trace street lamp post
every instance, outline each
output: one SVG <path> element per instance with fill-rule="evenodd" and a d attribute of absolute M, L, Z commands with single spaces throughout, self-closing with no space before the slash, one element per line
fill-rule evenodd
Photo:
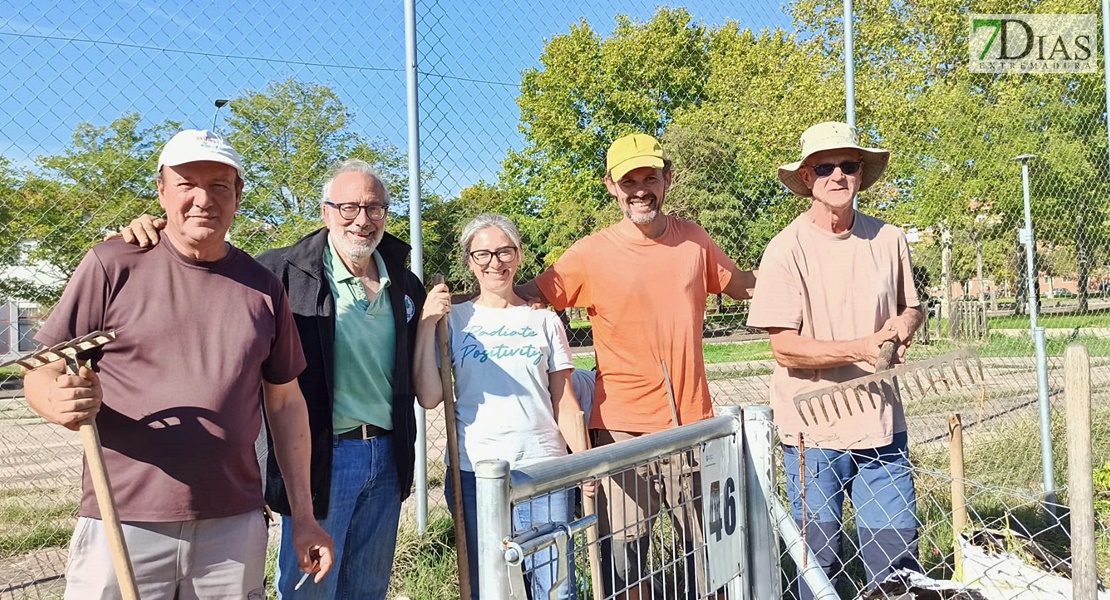
<path fill-rule="evenodd" d="M 215 110 L 213 115 L 211 131 L 216 132 L 216 121 L 218 114 L 219 110 L 230 101 L 226 99 L 216 99 L 214 102 Z"/>
<path fill-rule="evenodd" d="M 1035 265 L 1035 238 L 1031 215 L 1029 172 L 1029 161 L 1036 158 L 1035 154 L 1023 154 L 1012 159 L 1021 162 L 1022 174 L 1025 228 L 1019 231 L 1019 239 L 1026 247 L 1027 296 L 1031 330 L 1035 350 L 1040 418 L 1043 481 L 1046 505 L 1051 514 L 1056 514 L 1056 494 L 1053 473 L 1053 468 L 1050 408 L 1048 398 L 1047 367 L 1045 336 L 1045 328 L 1038 326 L 1036 279 L 1038 275 Z"/>

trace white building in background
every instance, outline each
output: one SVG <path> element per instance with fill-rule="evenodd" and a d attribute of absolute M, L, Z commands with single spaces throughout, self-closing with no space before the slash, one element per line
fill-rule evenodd
<path fill-rule="evenodd" d="M 14 358 L 20 354 L 35 350 L 37 346 L 33 337 L 45 315 L 45 311 L 51 307 L 41 307 L 36 303 L 0 298 L 0 362 L 5 362 Z M 66 281 L 64 274 L 52 265 L 41 263 L 13 266 L 0 269 L 0 280 L 9 279 L 23 279 L 46 285 L 60 285 Z"/>

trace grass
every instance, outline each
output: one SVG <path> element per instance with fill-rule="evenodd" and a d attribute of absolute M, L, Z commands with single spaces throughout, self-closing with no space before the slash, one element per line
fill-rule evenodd
<path fill-rule="evenodd" d="M 930 345 L 916 344 L 910 347 L 909 359 L 919 359 L 947 353 L 969 345 L 974 346 L 981 357 L 1032 357 L 1035 353 L 1034 342 L 1027 337 L 1014 337 L 997 334 L 991 334 L 985 343 L 954 343 L 948 340 L 934 340 Z M 1046 338 L 1046 356 L 1062 356 L 1067 345 L 1073 341 L 1085 344 L 1093 358 L 1110 356 L 1110 339 L 1081 334 L 1074 340 L 1067 338 Z"/>
<path fill-rule="evenodd" d="M 771 353 L 769 341 L 764 340 L 748 342 L 705 344 L 703 350 L 706 364 L 717 364 L 764 360 L 773 360 L 773 355 Z M 593 369 L 596 365 L 596 360 L 593 354 L 576 356 L 573 360 L 576 368 L 583 369 Z M 750 369 L 743 372 L 741 376 L 769 374 L 770 370 Z M 739 376 L 734 373 L 723 377 L 720 373 L 709 373 L 710 380 Z"/>
<path fill-rule="evenodd" d="M 970 432 L 965 434 L 966 503 L 972 528 L 1010 529 L 1027 534 L 1058 557 L 1070 559 L 1069 521 L 1065 518 L 1059 520 L 1046 512 L 1037 500 L 1042 492 L 1038 444 L 1028 442 L 1039 438 L 1039 424 L 1036 415 L 1016 420 L 990 437 L 978 437 Z M 919 560 L 929 576 L 938 579 L 952 578 L 954 570 L 951 484 L 949 454 L 946 449 L 925 451 L 911 447 L 911 460 L 918 470 L 915 476 L 920 537 Z M 845 508 L 843 556 L 848 557 L 838 589 L 842 598 L 856 597 L 865 582 L 863 566 L 859 558 L 853 509 L 850 505 Z M 1096 465 L 1110 459 L 1110 408 L 1101 407 L 1092 414 L 1093 459 Z M 1061 485 L 1066 482 L 1066 434 L 1062 414 L 1053 414 L 1053 444 L 1055 479 Z M 1096 547 L 1099 575 L 1104 580 L 1110 577 L 1110 537 L 1105 530 L 1098 533 Z M 783 591 L 796 587 L 796 568 L 790 560 L 783 560 Z M 1105 526 L 1110 523 L 1110 506 L 1095 515 Z M 999 451 L 1018 448 L 1023 451 Z"/>
<path fill-rule="evenodd" d="M 415 599 L 459 598 L 456 551 L 454 545 L 454 528 L 452 519 L 444 509 L 430 511 L 425 535 L 419 536 L 410 522 L 407 526 L 403 524 L 399 531 L 391 581 L 387 597 L 392 598 L 402 595 Z"/>
<path fill-rule="evenodd" d="M 0 496 L 0 559 L 31 553 L 45 548 L 66 547 L 73 530 L 74 518 L 78 508 L 78 501 L 72 500 L 43 504 L 41 498 L 50 496 L 43 491 L 7 489 Z"/>
<path fill-rule="evenodd" d="M 596 368 L 596 360 L 593 354 L 581 355 L 573 357 L 574 368 L 590 370 Z"/>
<path fill-rule="evenodd" d="M 22 378 L 23 371 L 22 367 L 16 366 L 9 367 L 0 368 L 0 381 L 2 381 L 13 378 Z"/>
<path fill-rule="evenodd" d="M 1098 328 L 1110 328 L 1110 313 L 1101 311 L 1082 314 L 1046 314 L 1038 315 L 1038 325 L 1051 329 Z M 993 329 L 1028 329 L 1030 321 L 1028 315 L 1012 316 L 989 318 L 989 327 Z"/>
<path fill-rule="evenodd" d="M 954 343 L 944 339 L 932 341 L 929 345 L 917 344 L 911 346 L 907 359 L 920 360 L 952 352 L 970 345 L 975 347 L 981 357 L 1001 358 L 1010 357 L 1020 358 L 1031 357 L 1035 354 L 1033 341 L 1028 338 L 991 334 L 987 342 L 978 344 Z M 773 361 L 769 340 L 756 340 L 733 343 L 708 343 L 703 346 L 706 365 L 754 361 Z M 1046 340 L 1047 356 L 1060 358 L 1069 342 L 1076 341 L 1086 345 L 1092 357 L 1110 357 L 1110 339 L 1080 334 L 1074 341 L 1068 338 L 1050 338 Z M 770 374 L 770 369 L 750 368 L 733 371 L 712 371 L 708 374 L 709 380 Z M 576 368 L 593 369 L 597 363 L 593 354 L 576 356 L 573 360 Z M 1016 371 L 1032 370 L 1033 366 L 1023 362 L 1013 366 Z"/>

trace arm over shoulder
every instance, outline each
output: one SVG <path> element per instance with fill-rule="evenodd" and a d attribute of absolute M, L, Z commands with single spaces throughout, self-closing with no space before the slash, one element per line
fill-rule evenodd
<path fill-rule="evenodd" d="M 592 304 L 591 287 L 589 279 L 588 262 L 584 255 L 589 252 L 584 249 L 587 244 L 587 239 L 582 239 L 571 246 L 552 266 L 536 277 L 533 281 L 545 301 L 552 305 L 557 310 L 563 310 L 569 307 L 587 307 Z"/>

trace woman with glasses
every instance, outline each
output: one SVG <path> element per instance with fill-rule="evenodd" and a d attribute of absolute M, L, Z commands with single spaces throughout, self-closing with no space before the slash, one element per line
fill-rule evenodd
<path fill-rule="evenodd" d="M 443 401 L 436 360 L 435 324 L 444 316 L 448 317 L 451 358 L 455 376 L 457 430 L 472 598 L 478 599 L 476 498 L 474 464 L 486 459 L 505 459 L 513 469 L 549 458 L 566 455 L 568 442 L 574 451 L 584 450 L 575 438 L 573 421 L 580 409 L 572 388 L 573 363 L 562 323 L 552 311 L 533 309 L 512 290 L 521 257 L 521 239 L 515 224 L 502 215 L 481 214 L 464 227 L 460 240 L 465 263 L 478 281 L 479 293 L 473 300 L 451 307 L 448 288 L 442 284 L 432 289 L 425 305 L 416 341 L 415 382 L 419 404 L 429 410 Z M 573 522 L 573 490 L 562 490 L 513 507 L 513 527 L 518 531 L 550 521 Z M 534 598 L 547 598 L 558 567 L 554 551 L 550 548 L 530 556 L 525 566 Z M 575 587 L 573 573 L 559 589 L 559 598 L 572 599 Z M 453 497 L 448 481 L 447 498 Z"/>

